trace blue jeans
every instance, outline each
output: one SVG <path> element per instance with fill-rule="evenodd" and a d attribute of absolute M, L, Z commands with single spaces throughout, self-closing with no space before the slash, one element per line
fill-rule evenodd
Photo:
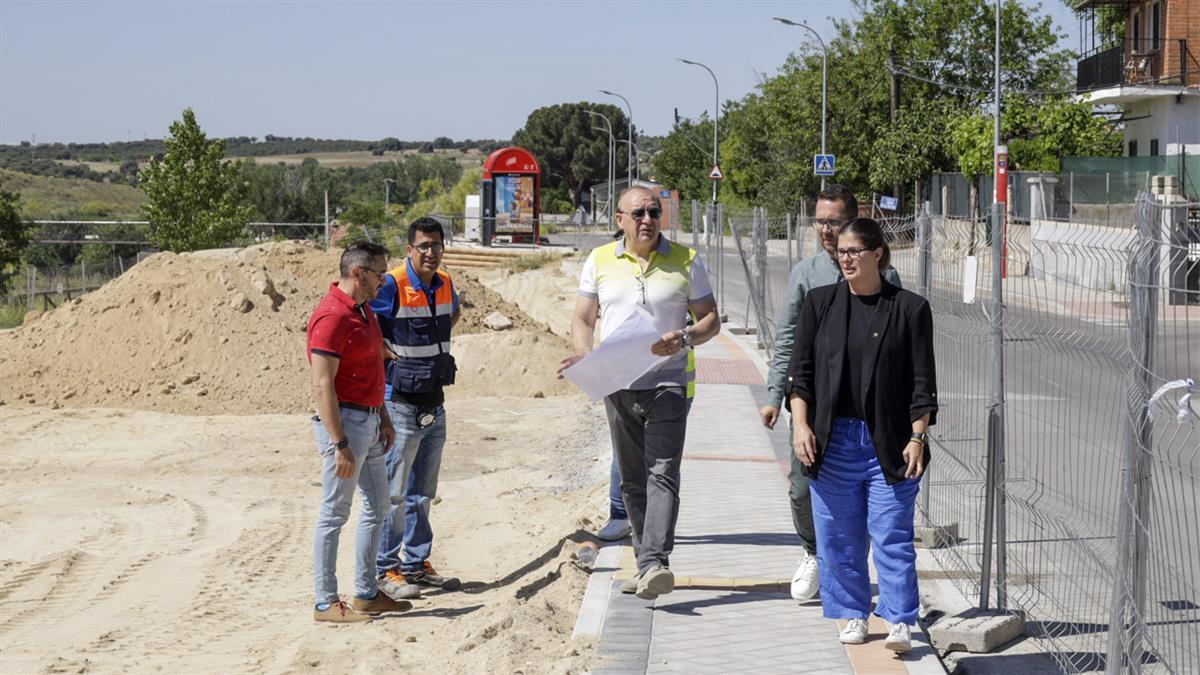
<path fill-rule="evenodd" d="M 610 507 L 609 520 L 623 520 L 628 519 L 628 515 L 624 505 L 620 485 L 621 481 L 619 469 L 619 464 L 616 457 L 616 449 L 614 446 L 610 475 L 610 491 L 609 495 L 610 503 Z M 687 400 L 687 406 L 689 414 L 694 399 L 690 397 Z"/>
<path fill-rule="evenodd" d="M 355 462 L 354 475 L 343 480 L 335 475 L 335 444 L 322 422 L 314 416 L 313 427 L 317 450 L 323 456 L 322 494 L 314 542 L 314 578 L 317 604 L 338 601 L 336 563 L 340 531 L 348 518 L 356 484 L 363 494 L 355 546 L 356 571 L 355 590 L 357 596 L 364 599 L 375 598 L 377 587 L 375 552 L 379 545 L 387 509 L 387 477 L 384 457 L 385 449 L 380 439 L 380 415 L 342 407 L 340 411 L 342 423 Z"/>
<path fill-rule="evenodd" d="M 870 612 L 871 594 L 867 559 L 869 538 L 878 575 L 879 598 L 874 613 L 890 623 L 915 623 L 919 606 L 914 539 L 914 509 L 920 480 L 907 480 L 894 485 L 888 485 L 880 468 L 867 424 L 861 419 L 835 418 L 817 478 L 810 482 L 820 575 L 820 595 L 825 617 L 839 619 L 866 618 Z"/>
<path fill-rule="evenodd" d="M 429 518 L 430 508 L 436 495 L 441 460 L 446 437 L 445 409 L 441 405 L 434 410 L 436 418 L 433 424 L 423 429 L 419 428 L 416 419 L 417 407 L 404 402 L 388 401 L 386 405 L 396 431 L 395 443 L 387 455 L 386 466 L 390 504 L 384 521 L 383 536 L 378 545 L 377 566 L 380 574 L 393 568 L 408 573 L 419 571 L 431 553 L 433 535 Z"/>

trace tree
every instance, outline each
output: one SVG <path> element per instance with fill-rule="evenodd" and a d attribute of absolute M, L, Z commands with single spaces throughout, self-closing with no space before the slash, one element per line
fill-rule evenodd
<path fill-rule="evenodd" d="M 699 120 L 682 119 L 674 125 L 671 132 L 662 140 L 660 151 L 653 157 L 652 170 L 648 173 L 656 181 L 679 191 L 681 201 L 692 199 L 707 200 L 711 190 L 711 183 L 707 176 L 711 168 L 712 120 L 703 115 Z"/>
<path fill-rule="evenodd" d="M 252 211 L 247 199 L 245 185 L 239 178 L 240 170 L 236 163 L 224 161 L 225 141 L 208 141 L 191 108 L 183 110 L 183 120 L 172 123 L 163 158 L 153 160 L 140 177 L 140 185 L 149 199 L 142 209 L 151 226 L 151 238 L 162 250 L 185 251 L 222 246 L 243 237 Z"/>
<path fill-rule="evenodd" d="M 861 194 L 874 190 L 890 192 L 896 183 L 907 185 L 916 175 L 951 168 L 954 161 L 944 129 L 947 120 L 962 111 L 982 111 L 989 101 L 993 74 L 994 22 L 990 0 L 853 0 L 859 19 L 834 22 L 834 35 L 828 39 L 828 151 L 837 155 L 837 181 Z M 814 194 L 821 180 L 812 174 L 812 156 L 820 150 L 822 54 L 814 44 L 807 43 L 772 76 L 763 79 L 754 93 L 729 106 L 721 124 L 729 131 L 722 148 L 722 167 L 728 176 L 722 193 L 773 208 L 792 208 L 801 196 Z M 1059 90 L 1069 87 L 1070 52 L 1060 49 L 1051 18 L 1037 15 L 1015 0 L 1006 0 L 1002 6 L 1002 73 L 1005 90 Z M 895 124 L 891 115 L 889 46 L 893 46 L 900 93 Z"/>
<path fill-rule="evenodd" d="M 6 292 L 12 279 L 16 274 L 16 267 L 20 260 L 22 253 L 31 241 L 29 227 L 21 215 L 20 194 L 0 189 L 0 293 Z"/>
<path fill-rule="evenodd" d="M 623 112 L 615 106 L 608 104 L 582 102 L 560 104 L 536 109 L 529 116 L 524 126 L 513 135 L 512 143 L 528 150 L 536 157 L 542 169 L 543 187 L 565 186 L 571 192 L 572 208 L 579 206 L 584 188 L 607 178 L 609 151 L 608 129 L 603 120 L 588 114 L 586 110 L 593 110 L 606 116 L 612 125 L 612 131 L 616 138 L 626 138 L 628 122 Z M 614 171 L 617 177 L 625 176 L 627 155 L 619 150 L 615 151 Z"/>

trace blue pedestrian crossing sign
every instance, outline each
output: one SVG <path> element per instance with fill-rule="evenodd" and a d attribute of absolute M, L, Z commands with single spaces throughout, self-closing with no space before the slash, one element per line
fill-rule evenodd
<path fill-rule="evenodd" d="M 835 156 L 832 154 L 818 154 L 814 156 L 814 174 L 820 176 L 833 176 L 835 172 Z"/>

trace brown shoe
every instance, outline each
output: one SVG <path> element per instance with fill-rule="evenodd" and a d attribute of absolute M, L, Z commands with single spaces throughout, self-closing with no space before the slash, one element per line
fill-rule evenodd
<path fill-rule="evenodd" d="M 377 592 L 375 598 L 369 600 L 353 597 L 351 605 L 354 611 L 369 615 L 374 615 L 385 613 L 403 612 L 412 609 L 412 603 L 406 600 L 395 600 L 382 592 Z"/>
<path fill-rule="evenodd" d="M 345 603 L 340 600 L 330 604 L 328 608 L 323 610 L 314 607 L 314 620 L 318 622 L 345 623 L 357 623 L 370 621 L 371 617 L 357 611 Z"/>

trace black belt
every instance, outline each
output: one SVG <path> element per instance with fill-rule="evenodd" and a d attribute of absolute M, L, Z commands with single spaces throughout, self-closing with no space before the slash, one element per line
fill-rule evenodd
<path fill-rule="evenodd" d="M 340 408 L 345 408 L 365 412 L 371 414 L 379 414 L 383 406 L 365 406 L 349 402 L 342 402 L 340 400 L 338 404 Z"/>

